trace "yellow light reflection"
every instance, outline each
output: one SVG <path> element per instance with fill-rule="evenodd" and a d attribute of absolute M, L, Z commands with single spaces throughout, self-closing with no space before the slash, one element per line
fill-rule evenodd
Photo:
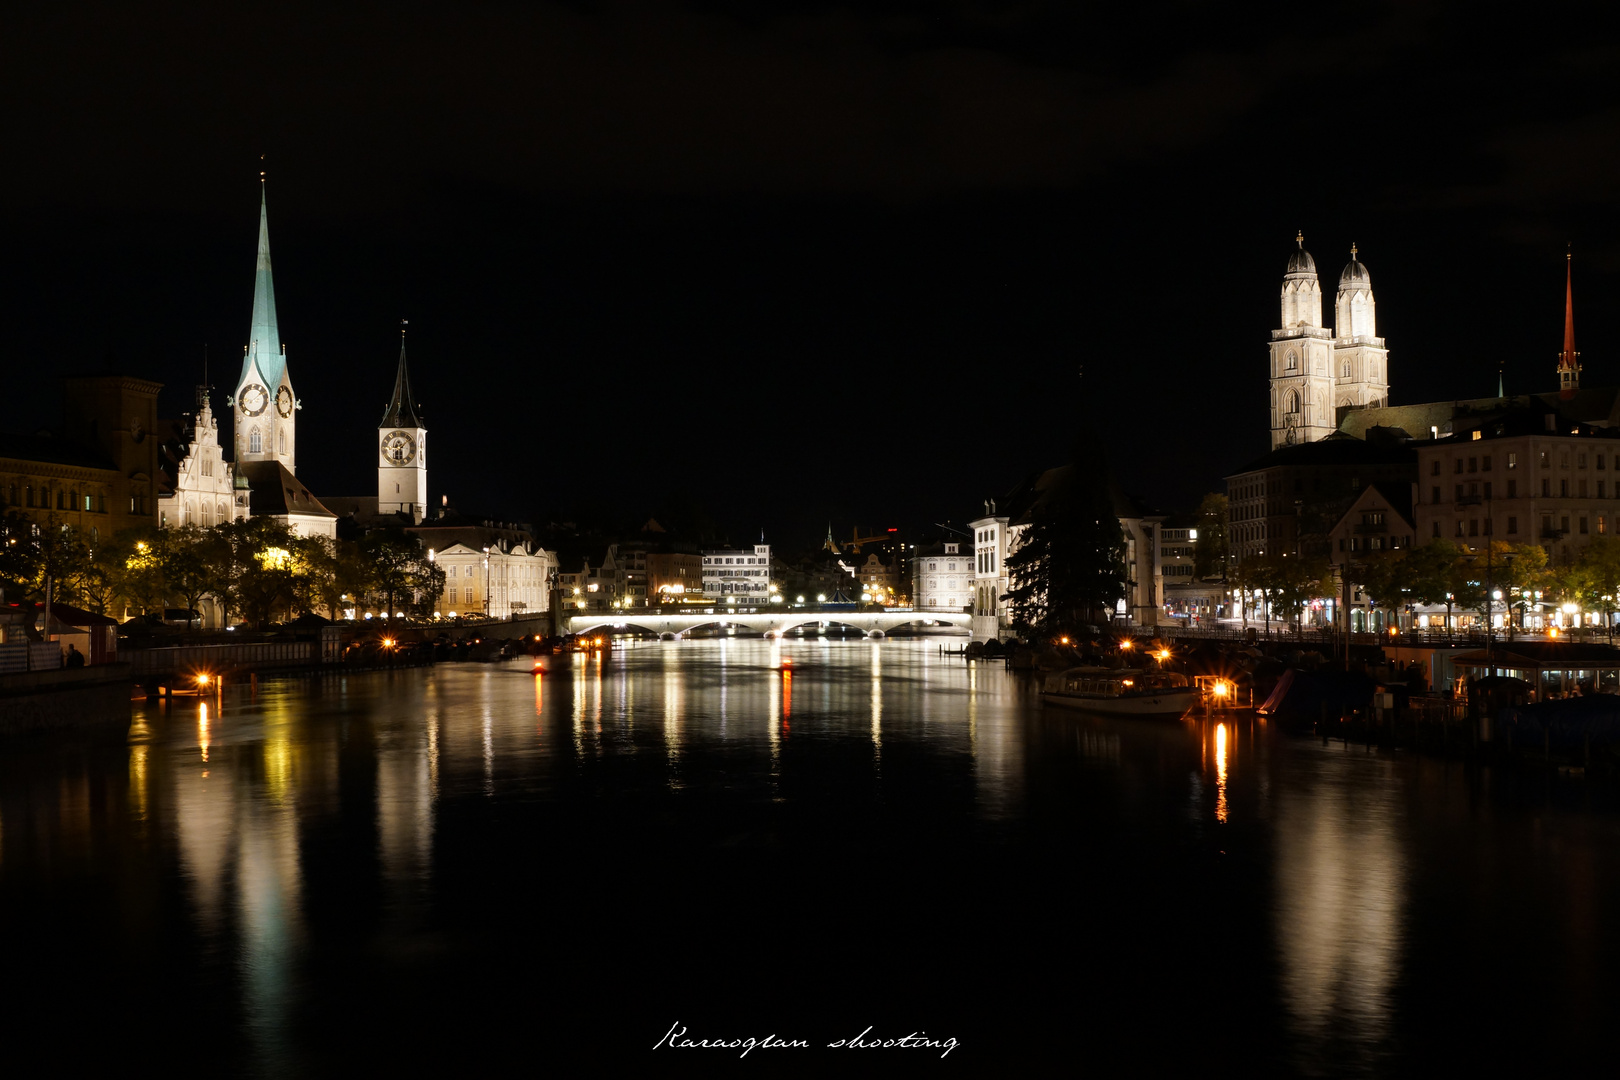
<path fill-rule="evenodd" d="M 131 815 L 137 821 L 145 821 L 148 813 L 148 766 L 147 762 L 148 748 L 143 744 L 135 744 L 130 749 L 129 771 Z"/>
<path fill-rule="evenodd" d="M 201 702 L 198 724 L 199 738 L 199 744 L 202 762 L 207 762 L 210 743 L 209 730 L 209 712 L 206 702 Z"/>
<path fill-rule="evenodd" d="M 1227 729 L 1225 723 L 1218 723 L 1215 732 L 1215 748 L 1217 791 L 1216 814 L 1218 822 L 1225 823 L 1228 819 L 1227 770 Z"/>
<path fill-rule="evenodd" d="M 292 768 L 290 743 L 284 731 L 277 731 L 267 737 L 263 750 L 265 784 L 270 799 L 274 805 L 280 806 L 285 804 L 292 785 Z"/>

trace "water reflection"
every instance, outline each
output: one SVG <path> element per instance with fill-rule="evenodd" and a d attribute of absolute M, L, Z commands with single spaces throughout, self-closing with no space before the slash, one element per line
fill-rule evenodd
<path fill-rule="evenodd" d="M 428 999 L 421 1011 L 384 1009 L 348 1033 L 409 1043 L 429 1016 L 505 963 L 562 980 L 669 980 L 668 957 L 582 939 L 576 918 L 632 927 L 654 894 L 677 922 L 709 937 L 778 933 L 729 902 L 755 888 L 814 918 L 775 940 L 807 993 L 822 952 L 833 957 L 849 897 L 886 889 L 918 897 L 905 917 L 943 938 L 965 926 L 988 966 L 955 976 L 956 956 L 925 973 L 855 967 L 840 953 L 836 972 L 936 1003 L 994 984 L 1024 1009 L 1009 1038 L 1047 1006 L 1072 1015 L 1074 1000 L 1020 992 L 1008 956 L 1034 943 L 1041 963 L 1079 971 L 1134 1009 L 1117 987 L 1222 983 L 1211 1012 L 1276 1036 L 1246 1049 L 1262 1072 L 1377 1072 L 1400 1037 L 1396 1022 L 1471 962 L 1480 931 L 1521 922 L 1553 928 L 1538 964 L 1557 965 L 1571 985 L 1524 995 L 1499 978 L 1492 995 L 1521 1003 L 1552 997 L 1568 1016 L 1597 1022 L 1619 943 L 1604 917 L 1620 892 L 1620 826 L 1583 811 L 1581 830 L 1507 806 L 1462 771 L 1425 775 L 1425 764 L 1295 742 L 1232 723 L 1146 724 L 1043 711 L 1028 682 L 998 666 L 938 655 L 934 644 L 783 639 L 670 642 L 553 658 L 543 678 L 524 665 L 468 665 L 266 685 L 263 693 L 142 707 L 127 744 L 96 754 L 0 755 L 0 899 L 44 941 L 67 941 L 88 925 L 136 940 L 156 940 L 175 974 L 153 997 L 207 999 L 212 1023 L 284 1073 L 309 1065 L 309 1016 L 346 1009 L 310 998 L 325 978 L 355 1002 Z M 463 962 L 396 991 L 399 961 L 430 935 Z M 1409 925 L 1453 946 L 1445 965 L 1413 955 Z M 1163 944 L 1207 914 L 1227 950 L 1203 940 Z"/>
<path fill-rule="evenodd" d="M 1275 869 L 1277 893 L 1275 925 L 1282 959 L 1283 997 L 1311 1067 L 1333 1062 L 1370 1067 L 1390 1035 L 1395 1007 L 1393 996 L 1402 971 L 1407 902 L 1407 858 L 1399 782 L 1386 762 L 1326 753 L 1301 756 L 1301 768 L 1277 796 Z"/>

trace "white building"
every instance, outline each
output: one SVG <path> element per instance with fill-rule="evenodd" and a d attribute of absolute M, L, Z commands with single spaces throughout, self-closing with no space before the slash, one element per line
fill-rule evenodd
<path fill-rule="evenodd" d="M 436 615 L 454 617 L 477 613 L 499 618 L 549 611 L 552 574 L 559 566 L 554 554 L 522 542 L 508 544 L 498 543 L 483 550 L 457 543 L 441 551 L 430 551 L 430 556 L 446 573 L 444 592 L 435 606 Z"/>
<path fill-rule="evenodd" d="M 934 546 L 912 558 L 912 589 L 914 606 L 919 610 L 943 610 L 957 612 L 974 603 L 976 576 L 973 555 L 960 551 L 960 542 L 949 541 Z"/>
<path fill-rule="evenodd" d="M 1303 234 L 1297 237 L 1298 250 L 1289 257 L 1281 292 L 1281 326 L 1272 332 L 1270 346 L 1270 394 L 1272 447 L 1322 439 L 1337 430 L 1338 408 L 1380 406 L 1388 404 L 1388 353 L 1382 338 L 1376 336 L 1375 304 L 1367 268 L 1356 259 L 1357 249 L 1352 244 L 1351 259 L 1340 276 L 1336 306 L 1336 332 L 1323 326 L 1322 293 L 1313 256 L 1303 248 Z"/>
<path fill-rule="evenodd" d="M 974 535 L 973 576 L 971 635 L 974 641 L 1007 640 L 1012 636 L 1010 611 L 1004 597 L 1011 587 L 1005 565 L 1011 541 L 1009 516 L 996 514 L 995 502 L 985 503 L 986 515 L 968 524 Z"/>
<path fill-rule="evenodd" d="M 197 396 L 198 410 L 175 424 L 175 438 L 163 448 L 169 460 L 164 469 L 172 474 L 172 490 L 160 491 L 157 501 L 160 527 L 191 525 L 207 527 L 245 519 L 249 512 L 248 490 L 237 490 L 234 464 L 226 460 L 219 440 L 218 419 L 213 415 L 207 387 L 199 387 Z"/>
<path fill-rule="evenodd" d="M 746 600 L 757 603 L 766 603 L 771 592 L 770 549 L 769 544 L 758 544 L 749 549 L 703 551 L 702 578 L 704 596 L 713 598 Z"/>

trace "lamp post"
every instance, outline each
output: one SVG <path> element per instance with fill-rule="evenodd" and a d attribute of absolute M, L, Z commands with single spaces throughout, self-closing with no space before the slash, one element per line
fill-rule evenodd
<path fill-rule="evenodd" d="M 483 612 L 486 617 L 490 615 L 489 592 L 489 554 L 490 548 L 486 546 L 482 549 L 484 557 L 483 561 L 484 577 L 483 604 Z"/>

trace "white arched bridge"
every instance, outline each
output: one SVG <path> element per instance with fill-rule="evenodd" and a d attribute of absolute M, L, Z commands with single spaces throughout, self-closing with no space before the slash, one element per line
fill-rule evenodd
<path fill-rule="evenodd" d="M 789 608 L 784 610 L 665 612 L 653 608 L 643 612 L 624 611 L 571 615 L 564 619 L 567 631 L 574 634 L 585 634 L 600 630 L 637 630 L 677 640 L 690 631 L 701 628 L 747 628 L 773 638 L 800 627 L 846 627 L 861 631 L 870 637 L 882 637 L 903 626 L 949 626 L 970 630 L 971 615 L 963 611 L 901 610 L 856 611 L 844 609 Z"/>

